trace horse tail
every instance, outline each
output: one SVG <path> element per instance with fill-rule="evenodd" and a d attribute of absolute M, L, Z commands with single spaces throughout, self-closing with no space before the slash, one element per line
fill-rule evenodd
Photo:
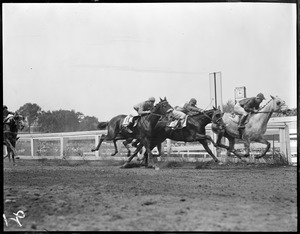
<path fill-rule="evenodd" d="M 108 121 L 106 122 L 99 122 L 97 127 L 98 127 L 99 130 L 103 130 L 107 128 L 105 127 L 107 127 L 109 122 Z"/>

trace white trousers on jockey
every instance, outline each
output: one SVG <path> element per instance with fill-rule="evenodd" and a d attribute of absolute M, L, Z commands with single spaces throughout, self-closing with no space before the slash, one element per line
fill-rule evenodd
<path fill-rule="evenodd" d="M 186 116 L 186 114 L 180 111 L 174 109 L 172 112 L 172 115 L 175 119 L 184 120 Z"/>
<path fill-rule="evenodd" d="M 237 102 L 234 107 L 234 112 L 238 114 L 244 115 L 244 116 L 248 115 L 248 114 L 240 104 L 241 103 Z"/>

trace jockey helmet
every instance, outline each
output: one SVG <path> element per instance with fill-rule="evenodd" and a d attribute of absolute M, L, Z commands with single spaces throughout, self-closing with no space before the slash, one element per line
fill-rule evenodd
<path fill-rule="evenodd" d="M 5 105 L 3 105 L 3 110 L 6 109 L 7 109 L 9 108 Z"/>
<path fill-rule="evenodd" d="M 190 103 L 196 105 L 197 104 L 197 100 L 195 98 L 191 98 L 190 101 Z"/>
<path fill-rule="evenodd" d="M 265 99 L 264 95 L 262 93 L 258 93 L 260 94 L 257 94 L 256 98 L 259 98 L 263 100 Z"/>
<path fill-rule="evenodd" d="M 154 97 L 150 97 L 148 100 L 148 101 L 153 102 L 155 102 L 155 98 Z"/>

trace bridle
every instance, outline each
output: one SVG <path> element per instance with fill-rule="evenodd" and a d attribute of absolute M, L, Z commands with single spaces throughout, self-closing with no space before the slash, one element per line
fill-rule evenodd
<path fill-rule="evenodd" d="M 284 112 L 280 110 L 276 111 L 259 111 L 262 109 L 266 107 L 267 105 L 268 104 L 273 100 L 275 99 L 270 99 L 265 105 L 260 108 L 259 108 L 258 112 L 253 113 L 253 114 L 264 113 L 274 113 L 272 112 L 277 113 L 282 113 Z"/>

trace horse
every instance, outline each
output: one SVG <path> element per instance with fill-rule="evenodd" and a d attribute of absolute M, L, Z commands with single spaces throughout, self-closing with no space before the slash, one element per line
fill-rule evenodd
<path fill-rule="evenodd" d="M 97 151 L 98 151 L 103 141 L 113 141 L 115 150 L 115 152 L 111 154 L 111 156 L 115 156 L 118 152 L 117 146 L 116 142 L 119 140 L 126 140 L 123 143 L 127 150 L 127 156 L 130 156 L 131 152 L 129 147 L 128 144 L 132 142 L 134 138 L 135 138 L 133 133 L 131 134 L 124 130 L 123 129 L 122 124 L 127 115 L 122 114 L 114 117 L 109 121 L 107 122 L 99 122 L 98 125 L 98 129 L 103 130 L 107 128 L 108 132 L 106 135 L 101 135 L 100 141 L 96 147 L 91 149 L 92 152 Z"/>
<path fill-rule="evenodd" d="M 3 145 L 6 145 L 7 149 L 7 154 L 4 158 L 4 160 L 7 156 L 9 158 L 9 162 L 11 162 L 11 156 L 13 161 L 13 165 L 15 165 L 15 161 L 16 151 L 15 147 L 18 139 L 17 134 L 18 134 L 18 130 L 22 130 L 24 128 L 25 124 L 25 120 L 24 116 L 20 115 L 16 112 L 15 114 L 7 119 L 3 124 Z"/>
<path fill-rule="evenodd" d="M 157 147 L 159 153 L 157 156 L 161 155 L 161 143 L 168 138 L 176 141 L 193 142 L 197 141 L 202 144 L 205 149 L 213 159 L 216 162 L 221 163 L 216 157 L 211 150 L 208 145 L 208 141 L 212 142 L 213 145 L 216 146 L 216 144 L 210 136 L 206 134 L 205 126 L 212 122 L 212 118 L 214 113 L 221 113 L 220 109 L 214 108 L 213 109 L 204 111 L 204 112 L 193 115 L 192 116 L 188 116 L 187 120 L 187 124 L 185 128 L 171 129 L 169 126 L 170 121 L 166 120 L 159 121 L 156 125 L 153 132 L 153 137 L 151 142 L 150 149 L 151 150 Z M 142 144 L 139 144 L 134 154 L 129 158 L 129 162 L 134 158 L 137 153 L 142 148 Z"/>
<path fill-rule="evenodd" d="M 244 130 L 241 137 L 238 128 L 239 116 L 235 115 L 233 117 L 232 113 L 225 113 L 221 116 L 213 115 L 212 120 L 212 129 L 217 135 L 217 139 L 216 146 L 227 149 L 227 157 L 232 153 L 240 159 L 243 157 L 249 157 L 250 153 L 250 142 L 256 142 L 261 143 L 266 145 L 265 150 L 261 154 L 256 156 L 257 159 L 262 157 L 266 154 L 270 147 L 270 143 L 262 136 L 265 134 L 267 128 L 267 124 L 273 112 L 278 112 L 286 110 L 286 106 L 284 101 L 278 97 L 274 97 L 270 95 L 271 99 L 264 106 L 259 109 L 257 113 L 250 113 L 246 122 Z M 245 145 L 246 150 L 245 154 L 238 152 L 234 149 L 235 139 L 239 139 L 243 141 Z M 221 140 L 223 136 L 229 140 L 229 146 L 222 144 Z M 224 125 L 224 128 L 219 126 L 220 124 Z"/>
<path fill-rule="evenodd" d="M 129 158 L 121 168 L 126 168 L 134 156 L 138 155 L 137 154 L 142 148 L 144 146 L 146 150 L 147 155 L 145 158 L 145 166 L 149 168 L 160 169 L 155 164 L 153 160 L 153 156 L 150 147 L 151 147 L 151 143 L 155 135 L 154 134 L 154 130 L 158 122 L 161 117 L 165 116 L 170 109 L 174 109 L 172 107 L 168 102 L 166 98 L 162 99 L 160 97 L 160 102 L 156 104 L 149 114 L 140 118 L 136 126 L 134 127 L 133 132 L 134 132 L 137 139 L 140 143 L 139 145 L 140 149 L 135 151 L 135 155 L 129 157 Z"/>

